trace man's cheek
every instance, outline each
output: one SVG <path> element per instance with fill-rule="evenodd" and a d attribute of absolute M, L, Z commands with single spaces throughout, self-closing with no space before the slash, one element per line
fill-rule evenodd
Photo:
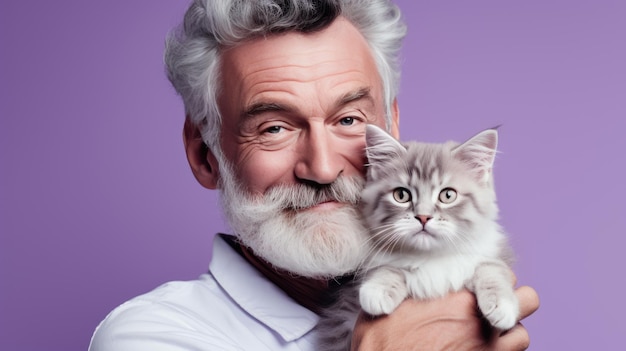
<path fill-rule="evenodd" d="M 275 185 L 282 184 L 289 184 L 293 182 L 291 174 L 293 174 L 293 166 L 289 157 L 278 153 L 271 153 L 263 155 L 259 153 L 250 158 L 246 162 L 241 163 L 239 167 L 240 171 L 239 173 L 242 184 L 246 186 L 251 193 L 264 194 L 266 190 Z"/>

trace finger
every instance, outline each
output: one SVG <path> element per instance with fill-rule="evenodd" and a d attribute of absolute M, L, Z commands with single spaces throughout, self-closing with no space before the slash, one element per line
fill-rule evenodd
<path fill-rule="evenodd" d="M 536 291 L 532 288 L 528 286 L 524 286 L 517 288 L 515 292 L 518 298 L 520 306 L 520 320 L 527 317 L 536 311 L 539 307 L 540 303 L 538 295 Z"/>
<path fill-rule="evenodd" d="M 513 284 L 513 286 L 516 286 L 518 282 L 516 274 L 511 270 L 510 272 L 511 276 L 511 280 Z"/>
<path fill-rule="evenodd" d="M 528 349 L 530 342 L 530 338 L 528 333 L 524 326 L 520 323 L 519 323 L 511 329 L 503 333 L 495 342 L 493 350 L 509 350 L 513 351 L 524 350 Z"/>

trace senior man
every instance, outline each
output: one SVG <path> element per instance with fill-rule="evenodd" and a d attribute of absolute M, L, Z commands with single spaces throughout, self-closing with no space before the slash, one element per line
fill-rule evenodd
<path fill-rule="evenodd" d="M 215 236 L 210 272 L 193 281 L 168 283 L 115 309 L 97 328 L 89 350 L 316 350 L 314 329 L 320 309 L 331 304 L 333 293 L 350 277 L 364 257 L 367 235 L 356 210 L 364 171 L 364 130 L 367 123 L 386 128 L 396 139 L 399 134 L 399 112 L 396 100 L 399 72 L 397 57 L 405 30 L 398 9 L 386 0 L 304 1 L 255 1 L 195 0 L 186 13 L 183 25 L 169 36 L 165 55 L 169 79 L 185 102 L 184 144 L 193 174 L 203 187 L 220 190 L 224 212 L 234 234 Z M 362 315 L 355 327 L 352 348 L 363 350 L 439 349 L 469 350 L 525 350 L 530 339 L 521 324 L 504 334 L 486 329 L 477 313 L 475 299 L 465 290 L 434 301 L 407 300 L 390 316 L 374 319 Z M 536 310 L 539 301 L 531 287 L 518 288 L 522 319 Z"/>

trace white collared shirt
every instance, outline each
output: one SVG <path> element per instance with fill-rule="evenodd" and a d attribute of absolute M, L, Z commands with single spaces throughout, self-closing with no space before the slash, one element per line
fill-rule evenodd
<path fill-rule="evenodd" d="M 201 350 L 315 350 L 313 329 L 319 320 L 318 315 L 298 304 L 267 279 L 228 245 L 221 236 L 215 235 L 210 272 L 201 276 L 197 280 L 180 282 L 169 282 L 148 293 L 132 299 L 113 310 L 97 327 L 90 344 L 89 351 L 122 351 L 139 350 L 162 351 Z"/>

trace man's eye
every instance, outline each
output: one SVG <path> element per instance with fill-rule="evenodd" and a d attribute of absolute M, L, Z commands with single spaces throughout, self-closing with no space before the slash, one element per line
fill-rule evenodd
<path fill-rule="evenodd" d="M 355 120 L 355 118 L 353 117 L 345 117 L 340 120 L 340 124 L 345 126 L 349 126 L 354 124 Z"/>
<path fill-rule="evenodd" d="M 272 126 L 264 130 L 265 133 L 275 134 L 279 133 L 283 128 L 284 127 L 278 126 Z"/>

